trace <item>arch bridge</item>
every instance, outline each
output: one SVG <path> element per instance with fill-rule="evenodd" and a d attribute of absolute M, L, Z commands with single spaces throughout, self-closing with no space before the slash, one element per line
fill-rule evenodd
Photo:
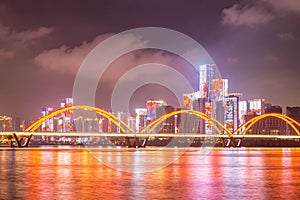
<path fill-rule="evenodd" d="M 300 125 L 298 122 L 291 118 L 282 114 L 270 113 L 257 116 L 249 120 L 233 132 L 231 132 L 217 120 L 201 112 L 193 110 L 179 110 L 165 114 L 153 121 L 138 133 L 133 130 L 124 122 L 112 114 L 104 110 L 94 107 L 81 105 L 77 105 L 59 109 L 37 120 L 26 128 L 24 132 L 0 133 L 0 135 L 6 135 L 9 140 L 15 139 L 17 147 L 27 147 L 32 136 L 44 135 L 61 136 L 88 136 L 111 137 L 123 137 L 129 147 L 146 147 L 149 138 L 220 138 L 224 147 L 240 147 L 243 140 L 247 138 L 266 139 L 300 139 Z M 71 110 L 80 110 L 91 111 L 100 115 L 108 119 L 120 129 L 120 133 L 78 133 L 72 132 L 68 133 L 40 132 L 35 131 L 47 120 L 65 112 Z M 180 114 L 185 114 L 194 116 L 207 122 L 213 129 L 215 133 L 211 134 L 189 133 L 157 133 L 156 129 L 166 121 L 166 120 Z M 257 123 L 261 120 L 270 117 L 277 118 L 282 120 L 285 122 L 295 131 L 296 135 L 284 135 L 248 134 L 249 130 Z"/>

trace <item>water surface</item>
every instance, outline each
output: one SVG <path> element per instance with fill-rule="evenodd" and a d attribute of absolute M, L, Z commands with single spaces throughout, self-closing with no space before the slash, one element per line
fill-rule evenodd
<path fill-rule="evenodd" d="M 83 148 L 31 148 L 17 149 L 1 148 L 0 153 L 0 199 L 124 199 L 242 199 L 271 199 L 275 198 L 296 199 L 300 197 L 300 149 L 294 148 L 280 148 L 270 149 L 264 148 L 256 149 L 252 148 L 230 149 L 215 149 L 205 157 L 201 156 L 198 148 L 191 148 L 173 163 L 159 170 L 147 173 L 131 173 L 115 170 L 98 161 L 90 152 Z M 130 155 L 135 157 L 137 151 L 146 154 L 152 151 L 164 151 L 172 155 L 175 149 L 160 150 L 152 148 L 144 149 L 99 149 L 100 152 L 109 152 L 112 159 L 124 161 L 124 157 Z"/>

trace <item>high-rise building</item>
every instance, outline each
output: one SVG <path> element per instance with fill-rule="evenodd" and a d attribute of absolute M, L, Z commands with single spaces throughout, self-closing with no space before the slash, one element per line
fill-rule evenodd
<path fill-rule="evenodd" d="M 168 133 L 175 133 L 175 116 L 171 116 L 163 121 L 160 128 L 159 132 Z M 156 108 L 156 117 L 159 118 L 161 116 L 165 115 L 165 114 L 173 112 L 175 110 L 173 106 L 169 106 L 168 105 L 164 106 L 161 106 Z"/>
<path fill-rule="evenodd" d="M 234 95 L 230 95 L 226 97 L 225 96 L 224 105 L 224 125 L 228 130 L 232 132 L 236 130 L 239 126 L 239 103 L 239 97 Z"/>
<path fill-rule="evenodd" d="M 300 107 L 286 107 L 286 112 L 287 116 L 288 116 L 300 123 Z"/>
<path fill-rule="evenodd" d="M 192 110 L 194 109 L 193 106 L 193 101 L 194 101 L 200 98 L 200 91 L 195 92 L 191 93 L 183 94 L 183 108 L 188 110 Z"/>
<path fill-rule="evenodd" d="M 217 68 L 214 64 L 206 64 L 204 65 L 200 65 L 199 68 L 199 86 L 200 98 L 206 98 L 208 102 L 209 101 L 223 101 L 224 97 L 227 96 L 228 92 L 228 79 L 223 79 L 219 77 L 217 71 L 216 72 Z"/>
<path fill-rule="evenodd" d="M 148 124 L 157 118 L 156 113 L 156 108 L 163 106 L 166 106 L 167 105 L 165 101 L 161 100 L 149 100 L 146 102 L 147 112 L 147 124 Z"/>
<path fill-rule="evenodd" d="M 300 122 L 300 107 L 286 107 L 286 115 L 291 118 L 298 122 L 299 124 Z M 290 127 L 289 131 L 290 129 L 290 132 L 294 132 Z M 298 127 L 299 132 L 300 130 L 300 129 L 297 125 L 296 127 Z"/>
<path fill-rule="evenodd" d="M 12 117 L 7 116 L 3 115 L 5 116 L 0 116 L 0 131 L 12 131 L 13 127 Z"/>
<path fill-rule="evenodd" d="M 117 118 L 125 123 L 129 126 L 130 126 L 130 122 L 129 121 L 131 116 L 130 113 L 126 112 L 117 112 Z M 117 127 L 117 132 L 119 132 L 120 134 L 121 131 L 119 127 Z M 120 122 L 119 124 L 121 126 L 122 126 Z"/>
<path fill-rule="evenodd" d="M 249 115 L 260 115 L 265 113 L 265 100 L 263 99 L 254 99 L 252 100 L 248 100 L 248 103 L 249 107 L 248 105 L 249 111 L 248 109 Z"/>
<path fill-rule="evenodd" d="M 73 110 L 69 110 L 61 114 L 61 116 L 59 120 L 58 118 L 59 123 L 58 124 L 59 126 L 58 131 L 61 132 L 70 132 L 74 131 L 73 116 Z M 61 108 L 65 108 L 73 106 L 73 99 L 71 98 L 64 98 L 66 99 L 62 99 L 60 105 Z"/>
<path fill-rule="evenodd" d="M 275 106 L 271 105 L 269 106 L 265 106 L 265 113 L 275 113 L 282 114 L 282 107 L 280 106 Z"/>
<path fill-rule="evenodd" d="M 130 128 L 136 132 L 137 132 L 136 127 L 136 118 L 132 116 L 129 116 L 127 120 L 127 123 Z"/>
<path fill-rule="evenodd" d="M 193 106 L 194 110 L 204 113 L 208 113 L 206 111 L 206 106 L 205 108 L 206 103 L 206 99 L 202 98 L 199 98 L 193 101 Z M 196 116 L 194 116 L 192 117 L 196 119 L 191 120 L 193 121 L 197 120 L 197 124 L 196 127 L 198 127 L 197 133 L 205 134 L 205 130 L 209 128 L 210 127 L 206 127 L 208 126 L 208 122 L 207 122 L 203 119 Z"/>
<path fill-rule="evenodd" d="M 212 64 L 206 64 L 204 65 L 200 65 L 199 68 L 199 85 L 200 97 L 203 98 L 207 99 L 207 101 L 211 101 L 212 89 L 212 82 L 214 78 L 214 72 L 215 74 L 214 68 L 216 67 Z"/>
<path fill-rule="evenodd" d="M 42 123 L 41 128 L 42 131 L 51 132 L 55 131 L 54 130 L 54 120 L 55 119 L 51 118 Z M 43 117 L 53 112 L 55 110 L 51 107 L 45 107 L 47 108 L 43 108 L 42 111 L 42 117 Z"/>
<path fill-rule="evenodd" d="M 245 123 L 246 121 L 246 116 L 248 112 L 248 106 L 247 101 L 239 101 L 238 106 L 239 104 L 239 125 L 241 125 Z"/>
<path fill-rule="evenodd" d="M 214 118 L 222 123 L 223 123 L 224 119 L 224 109 L 223 105 L 224 99 L 228 94 L 228 79 L 223 79 L 218 76 L 217 67 L 213 64 L 199 65 L 199 91 L 192 93 L 183 95 L 183 99 L 184 109 L 198 110 L 204 113 L 210 117 Z M 198 127 L 196 132 L 206 133 L 210 134 L 215 131 L 209 122 L 201 120 L 198 120 L 196 127 Z M 187 119 L 190 123 L 194 123 L 195 120 Z M 185 119 L 184 115 L 181 119 Z M 203 128 L 203 123 L 204 124 L 204 131 Z M 196 105 L 196 108 L 193 107 Z"/>
<path fill-rule="evenodd" d="M 250 129 L 251 134 L 272 134 L 276 135 L 285 134 L 290 134 L 287 128 L 288 127 L 286 122 L 283 120 L 279 118 L 271 116 L 270 116 L 262 119 L 255 123 Z M 282 107 L 278 106 L 274 106 L 271 104 L 267 104 L 269 105 L 265 106 L 265 113 L 275 113 L 282 114 Z"/>
<path fill-rule="evenodd" d="M 146 127 L 147 123 L 147 109 L 145 108 L 136 108 L 135 111 L 136 117 L 136 121 L 135 119 L 136 124 L 135 128 L 136 132 L 138 132 L 145 127 Z"/>

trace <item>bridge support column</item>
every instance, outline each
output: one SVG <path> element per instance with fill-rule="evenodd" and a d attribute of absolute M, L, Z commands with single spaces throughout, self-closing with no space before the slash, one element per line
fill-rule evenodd
<path fill-rule="evenodd" d="M 17 133 L 12 133 L 12 137 L 14 138 L 16 142 L 16 146 L 19 147 L 21 147 L 21 144 L 19 139 L 16 134 Z"/>
<path fill-rule="evenodd" d="M 10 142 L 10 146 L 13 147 L 19 147 L 17 148 L 24 147 L 28 147 L 31 137 L 32 139 L 33 134 L 28 135 L 30 136 L 25 136 L 26 140 L 25 143 L 23 143 L 22 145 L 21 140 L 22 137 L 19 138 L 16 133 L 12 133 L 12 135 L 8 136 L 8 138 Z M 16 142 L 16 143 L 15 145 L 12 140 L 13 138 Z"/>
<path fill-rule="evenodd" d="M 236 139 L 232 137 L 231 137 L 227 139 L 223 139 L 223 144 L 225 144 L 224 147 L 232 147 L 236 148 L 241 147 L 242 139 L 240 138 Z"/>
<path fill-rule="evenodd" d="M 148 137 L 144 139 L 141 145 L 141 147 L 146 147 L 147 143 L 149 139 Z"/>
<path fill-rule="evenodd" d="M 225 147 L 236 147 L 235 139 L 233 137 L 229 137 L 231 138 L 225 139 Z"/>
<path fill-rule="evenodd" d="M 128 146 L 128 148 L 137 148 L 141 147 L 140 142 L 138 137 L 125 137 L 126 142 Z"/>
<path fill-rule="evenodd" d="M 236 139 L 235 144 L 236 142 L 236 147 L 241 147 L 242 139 Z"/>
<path fill-rule="evenodd" d="M 30 134 L 27 138 L 26 136 L 27 140 L 24 145 L 24 147 L 28 147 L 31 137 L 32 139 L 33 134 Z"/>
<path fill-rule="evenodd" d="M 224 147 L 226 147 L 226 139 L 223 138 L 223 137 L 219 138 L 221 139 L 223 146 Z"/>

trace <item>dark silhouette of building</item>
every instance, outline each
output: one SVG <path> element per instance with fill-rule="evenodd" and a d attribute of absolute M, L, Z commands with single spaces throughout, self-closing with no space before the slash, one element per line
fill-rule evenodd
<path fill-rule="evenodd" d="M 300 123 L 300 107 L 287 107 L 286 110 L 286 115 L 291 118 L 293 119 L 299 123 Z M 289 129 L 292 132 L 294 132 L 290 126 Z M 297 125 L 296 127 L 298 127 L 299 132 L 300 130 L 300 129 Z"/>
<path fill-rule="evenodd" d="M 270 105 L 270 106 L 265 107 L 265 113 L 275 113 L 282 114 L 282 107 L 278 106 L 274 106 Z"/>
<path fill-rule="evenodd" d="M 190 114 L 185 113 L 181 113 L 176 116 L 177 120 L 176 121 L 178 132 L 183 133 L 198 133 L 205 134 L 205 127 L 206 123 L 204 119 L 202 119 L 197 116 Z M 192 106 L 193 110 L 200 111 L 198 112 L 206 113 L 205 106 L 205 102 L 207 101 L 203 98 L 199 98 L 192 101 Z M 177 109 L 180 110 L 182 109 Z"/>
<path fill-rule="evenodd" d="M 175 133 L 175 116 L 172 116 L 163 121 L 160 127 L 160 128 L 159 132 L 164 133 Z M 174 107 L 170 106 L 161 106 L 156 108 L 156 118 L 159 118 L 161 116 L 165 115 L 165 114 L 173 112 L 175 110 Z"/>
<path fill-rule="evenodd" d="M 286 128 L 288 127 L 287 123 L 283 120 L 279 118 L 271 116 L 270 116 L 260 120 L 252 126 L 249 130 L 250 133 L 253 134 L 269 134 L 278 135 L 287 134 L 291 134 L 291 132 Z M 282 107 L 278 106 L 275 106 L 269 105 L 265 107 L 265 113 L 275 113 L 282 114 Z M 251 115 L 247 115 L 247 121 L 254 117 L 258 116 L 254 114 L 249 114 Z"/>
<path fill-rule="evenodd" d="M 203 98 L 199 98 L 193 101 L 193 109 L 200 112 L 205 113 L 205 101 L 207 101 Z M 197 133 L 205 134 L 205 120 L 200 118 L 196 116 L 193 116 L 193 121 L 196 121 L 197 125 L 195 126 L 198 127 Z"/>

